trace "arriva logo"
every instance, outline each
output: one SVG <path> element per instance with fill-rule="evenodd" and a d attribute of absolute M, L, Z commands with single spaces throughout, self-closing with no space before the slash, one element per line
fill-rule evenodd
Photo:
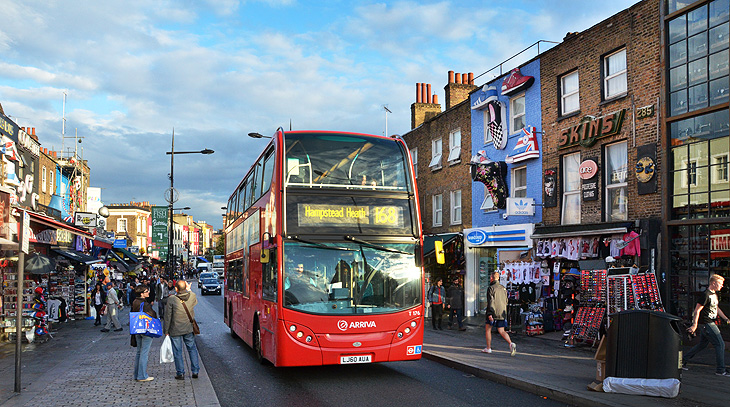
<path fill-rule="evenodd" d="M 344 320 L 340 320 L 337 322 L 337 326 L 341 331 L 345 331 L 349 328 L 375 328 L 376 326 L 375 321 L 351 321 L 348 326 L 348 322 Z"/>

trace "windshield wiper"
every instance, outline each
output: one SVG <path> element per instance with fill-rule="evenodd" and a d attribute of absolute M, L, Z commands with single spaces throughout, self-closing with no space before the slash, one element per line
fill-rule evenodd
<path fill-rule="evenodd" d="M 344 239 L 367 246 L 371 248 L 383 251 L 402 254 L 407 255 L 412 255 L 413 253 L 406 252 L 395 249 L 389 248 L 372 243 L 348 235 L 343 237 Z"/>
<path fill-rule="evenodd" d="M 344 251 L 358 251 L 356 250 L 342 247 L 330 246 L 318 242 L 302 239 L 295 235 L 287 235 L 286 238 L 292 240 L 311 245 L 319 247 L 323 249 L 335 250 Z"/>

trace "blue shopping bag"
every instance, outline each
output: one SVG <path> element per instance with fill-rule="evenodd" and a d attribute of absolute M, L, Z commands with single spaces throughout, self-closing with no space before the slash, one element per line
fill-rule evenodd
<path fill-rule="evenodd" d="M 144 302 L 140 306 L 139 312 L 134 312 L 130 311 L 129 315 L 130 323 L 130 334 L 139 334 L 155 338 L 157 337 L 161 337 L 163 333 L 161 321 L 146 314 L 143 310 Z"/>

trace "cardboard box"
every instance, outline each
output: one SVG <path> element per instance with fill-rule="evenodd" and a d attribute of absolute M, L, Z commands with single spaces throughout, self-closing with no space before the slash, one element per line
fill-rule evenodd
<path fill-rule="evenodd" d="M 605 379 L 606 375 L 606 362 L 604 361 L 597 361 L 596 374 L 596 380 L 601 382 Z"/>
<path fill-rule="evenodd" d="M 607 345 L 606 340 L 606 336 L 604 335 L 601 339 L 597 348 L 596 352 L 594 356 L 594 359 L 598 361 L 606 361 L 606 351 Z"/>

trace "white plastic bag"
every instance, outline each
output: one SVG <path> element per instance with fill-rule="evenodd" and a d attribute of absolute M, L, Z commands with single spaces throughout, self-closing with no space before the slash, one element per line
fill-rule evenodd
<path fill-rule="evenodd" d="M 652 379 L 626 378 L 606 377 L 603 382 L 603 392 L 628 394 L 633 395 L 642 395 L 658 397 L 672 398 L 677 397 L 680 387 L 680 381 L 677 379 Z"/>
<path fill-rule="evenodd" d="M 174 356 L 170 336 L 166 335 L 163 341 L 160 351 L 160 363 L 169 363 L 174 361 Z"/>

